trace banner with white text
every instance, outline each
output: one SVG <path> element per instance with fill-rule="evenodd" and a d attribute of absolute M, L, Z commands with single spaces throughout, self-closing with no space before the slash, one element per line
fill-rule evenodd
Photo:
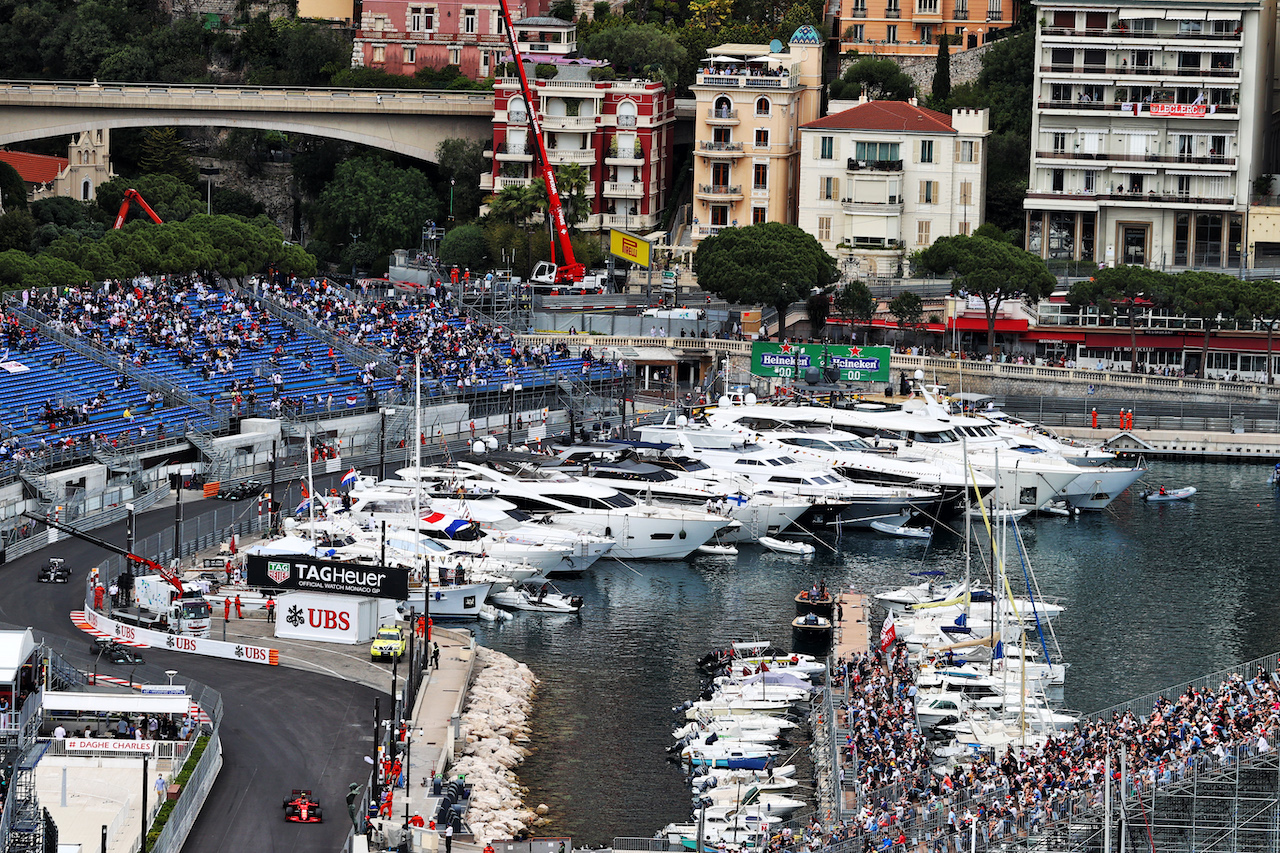
<path fill-rule="evenodd" d="M 781 344 L 755 341 L 752 348 L 751 374 L 764 377 L 803 378 L 805 370 L 811 367 L 822 369 L 833 367 L 840 371 L 839 381 L 888 382 L 891 348 L 878 346 L 834 346 L 818 344 Z"/>

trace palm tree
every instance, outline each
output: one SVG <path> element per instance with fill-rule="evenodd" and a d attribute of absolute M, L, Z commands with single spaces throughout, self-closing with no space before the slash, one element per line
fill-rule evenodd
<path fill-rule="evenodd" d="M 555 170 L 557 187 L 566 221 L 571 228 L 586 219 L 590 212 L 585 190 L 590 181 L 589 171 L 581 163 L 568 163 L 560 166 Z M 550 211 L 545 181 L 535 180 L 529 185 L 537 204 L 535 209 L 546 215 Z"/>
<path fill-rule="evenodd" d="M 501 189 L 499 193 L 489 197 L 488 202 L 491 214 L 501 220 L 528 227 L 529 220 L 538 207 L 536 198 L 531 185 L 507 185 Z"/>

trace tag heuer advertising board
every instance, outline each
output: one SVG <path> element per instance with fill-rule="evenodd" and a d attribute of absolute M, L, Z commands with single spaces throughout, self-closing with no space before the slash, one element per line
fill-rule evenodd
<path fill-rule="evenodd" d="M 840 370 L 840 381 L 888 382 L 890 378 L 890 348 L 879 346 L 826 346 L 819 344 L 783 344 L 757 342 L 753 344 L 751 374 L 758 376 L 769 377 L 802 378 L 806 369 L 811 367 L 818 368 L 835 367 Z"/>
<path fill-rule="evenodd" d="M 249 555 L 247 559 L 247 578 L 250 585 L 260 587 L 269 592 L 275 590 L 304 590 L 404 600 L 408 597 L 408 570 L 388 567 L 302 557 Z"/>

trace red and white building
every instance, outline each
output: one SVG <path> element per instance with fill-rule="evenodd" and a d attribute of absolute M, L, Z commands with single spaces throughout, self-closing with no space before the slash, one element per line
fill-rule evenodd
<path fill-rule="evenodd" d="M 497 67 L 510 53 L 504 19 L 499 2 L 483 3 L 465 0 L 363 0 L 359 28 L 354 37 L 352 66 L 383 69 L 389 73 L 410 76 L 420 69 L 457 65 L 464 76 L 477 80 L 492 76 Z M 556 18 L 530 17 L 545 14 L 550 0 L 515 0 L 508 5 L 512 15 L 516 17 L 517 36 L 532 54 L 547 56 L 563 55 L 571 49 L 565 36 L 574 31 L 573 25 Z"/>
<path fill-rule="evenodd" d="M 672 177 L 675 124 L 675 99 L 662 83 L 648 80 L 593 80 L 590 73 L 598 64 L 559 64 L 555 78 L 534 80 L 533 67 L 526 65 L 529 82 L 538 101 L 536 106 L 551 167 L 580 163 L 590 178 L 585 191 L 591 214 L 577 226 L 587 231 L 615 228 L 643 232 L 656 229 L 667 200 Z M 481 175 L 481 189 L 495 193 L 510 185 L 527 185 L 542 177 L 535 160 L 536 144 L 530 134 L 528 111 L 518 77 L 503 77 L 495 80 L 492 171 Z"/>

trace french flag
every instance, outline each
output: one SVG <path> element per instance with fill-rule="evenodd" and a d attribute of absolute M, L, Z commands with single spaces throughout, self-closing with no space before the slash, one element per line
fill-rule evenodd
<path fill-rule="evenodd" d="M 340 485 L 342 488 L 349 489 L 356 485 L 358 478 L 357 470 L 353 467 L 341 478 Z"/>

